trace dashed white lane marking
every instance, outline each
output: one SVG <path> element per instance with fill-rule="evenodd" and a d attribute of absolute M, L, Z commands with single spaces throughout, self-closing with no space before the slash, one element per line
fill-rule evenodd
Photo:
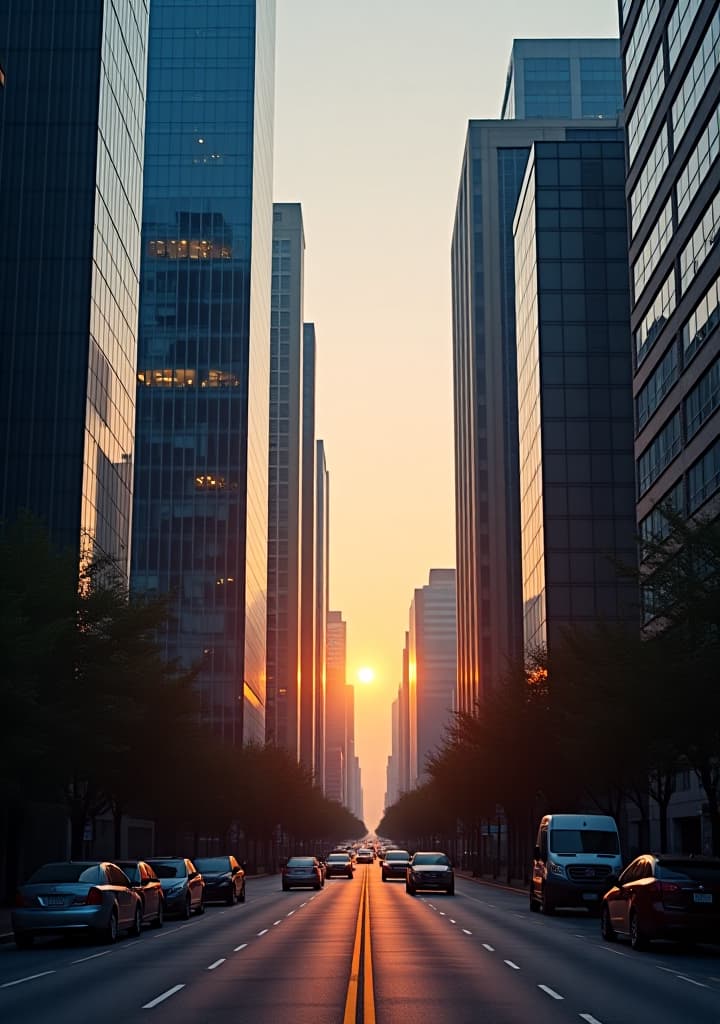
<path fill-rule="evenodd" d="M 278 926 L 278 925 L 283 922 L 280 920 L 275 920 L 277 921 L 273 922 L 273 926 Z"/>
<path fill-rule="evenodd" d="M 466 929 L 462 929 L 463 932 L 468 935 L 472 935 L 472 932 Z"/>
<path fill-rule="evenodd" d="M 624 952 L 604 945 L 597 947 L 613 954 L 622 956 L 626 957 L 630 955 Z"/>
<path fill-rule="evenodd" d="M 8 988 L 45 976 L 55 973 L 54 969 L 29 976 L 9 982 L 0 985 L 0 988 Z"/>
<path fill-rule="evenodd" d="M 520 970 L 520 967 L 512 961 L 508 960 L 504 960 L 504 963 L 510 967 L 515 970 Z"/>
<path fill-rule="evenodd" d="M 296 911 L 295 910 L 291 910 L 293 911 L 288 912 L 286 916 L 289 918 L 289 917 L 294 915 Z"/>
<path fill-rule="evenodd" d="M 559 994 L 549 987 L 539 983 L 538 987 L 552 998 L 556 1000 L 562 1000 L 565 998 Z"/>
<path fill-rule="evenodd" d="M 265 929 L 257 933 L 258 938 L 259 937 L 263 936 L 267 933 L 269 929 Z"/>
<path fill-rule="evenodd" d="M 440 916 L 446 916 L 446 913 L 441 911 L 439 912 Z"/>
<path fill-rule="evenodd" d="M 220 958 L 212 964 L 208 966 L 207 970 L 210 971 L 214 970 L 226 961 L 226 958 Z"/>
<path fill-rule="evenodd" d="M 243 949 L 247 947 L 247 943 L 244 943 L 234 948 L 234 952 L 238 952 L 243 950 Z"/>
<path fill-rule="evenodd" d="M 110 950 L 106 950 L 71 962 L 71 964 L 77 964 L 81 963 L 100 957 L 107 955 L 112 951 Z"/>
<path fill-rule="evenodd" d="M 494 947 L 486 943 L 482 943 L 483 947 L 488 951 L 493 952 L 495 951 Z"/>
<path fill-rule="evenodd" d="M 582 1013 L 579 1014 L 580 1018 L 587 1022 L 587 1024 L 602 1024 L 599 1020 L 590 1014 Z"/>
<path fill-rule="evenodd" d="M 689 977 L 679 974 L 678 976 L 678 980 L 682 980 L 694 985 L 698 987 L 706 988 L 710 987 Z"/>
<path fill-rule="evenodd" d="M 142 1006 L 143 1009 L 148 1009 L 153 1008 L 172 996 L 185 987 L 184 984 L 180 984 L 173 987 L 160 995 L 153 1000 Z"/>
<path fill-rule="evenodd" d="M 455 919 L 449 919 L 450 923 L 455 924 L 457 923 Z"/>
<path fill-rule="evenodd" d="M 307 902 L 303 902 L 305 903 L 300 904 L 300 908 L 302 908 L 306 906 L 307 904 Z"/>

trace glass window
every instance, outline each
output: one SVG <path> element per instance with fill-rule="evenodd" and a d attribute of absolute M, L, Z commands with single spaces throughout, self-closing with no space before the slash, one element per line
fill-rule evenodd
<path fill-rule="evenodd" d="M 529 58 L 524 61 L 525 113 L 527 118 L 544 117 L 571 117 L 570 65 L 568 58 Z"/>
<path fill-rule="evenodd" d="M 633 279 L 634 293 L 636 301 L 641 294 L 665 251 L 673 233 L 672 212 L 672 204 L 670 198 L 652 228 L 645 244 L 633 266 Z"/>
<path fill-rule="evenodd" d="M 669 71 L 673 68 L 683 44 L 686 39 L 695 17 L 702 3 L 702 0 L 678 0 L 669 18 L 667 30 L 668 46 Z"/>
<path fill-rule="evenodd" d="M 619 842 L 617 832 L 595 829 L 560 829 L 552 828 L 550 832 L 550 850 L 559 855 L 567 855 L 580 853 L 603 854 L 619 854 Z"/>
<path fill-rule="evenodd" d="M 637 152 L 645 136 L 645 133 L 653 115 L 664 86 L 664 63 L 662 46 L 660 46 L 656 54 L 634 109 L 627 122 L 628 148 L 630 165 L 634 160 Z"/>
<path fill-rule="evenodd" d="M 622 23 L 623 27 L 626 22 L 628 16 L 633 4 L 633 0 L 622 0 L 622 9 L 621 13 Z"/>
<path fill-rule="evenodd" d="M 720 105 L 718 105 L 711 116 L 709 121 L 699 138 L 695 148 L 691 154 L 677 179 L 676 190 L 676 197 L 678 213 L 678 222 L 682 219 L 700 187 L 709 175 L 710 170 L 720 151 Z"/>
<path fill-rule="evenodd" d="M 619 61 L 615 58 L 580 58 L 581 117 L 615 117 L 623 108 L 621 71 Z"/>
<path fill-rule="evenodd" d="M 700 301 L 682 328 L 682 334 L 684 358 L 686 364 L 697 351 L 717 326 L 720 321 L 720 276 L 714 282 Z"/>
<path fill-rule="evenodd" d="M 691 515 L 709 498 L 720 489 L 720 440 L 718 440 L 691 466 L 688 472 L 688 510 Z"/>
<path fill-rule="evenodd" d="M 659 9 L 659 0 L 645 0 L 636 20 L 625 55 L 626 91 L 629 92 L 633 81 L 647 44 L 648 39 L 656 21 Z"/>
<path fill-rule="evenodd" d="M 101 884 L 105 882 L 105 874 L 100 865 L 77 862 L 48 863 L 35 871 L 28 880 L 28 884 L 49 883 L 55 883 L 59 884 L 81 882 L 92 884 Z"/>
<path fill-rule="evenodd" d="M 648 207 L 656 193 L 660 182 L 669 163 L 668 131 L 667 124 L 663 125 L 654 146 L 641 172 L 636 185 L 630 197 L 630 219 L 631 237 L 634 235 L 643 218 Z"/>
<path fill-rule="evenodd" d="M 183 878 L 187 876 L 187 869 L 185 861 L 181 859 L 176 860 L 158 861 L 153 860 L 149 862 L 156 875 L 159 879 L 178 878 Z"/>
<path fill-rule="evenodd" d="M 638 479 L 639 497 L 645 493 L 679 452 L 681 447 L 681 421 L 680 412 L 678 409 L 656 435 L 647 447 L 638 460 Z"/>
<path fill-rule="evenodd" d="M 638 367 L 659 337 L 675 307 L 675 271 L 671 270 L 658 293 L 653 299 L 638 328 L 635 333 L 635 360 Z"/>
<path fill-rule="evenodd" d="M 718 8 L 711 21 L 702 43 L 688 71 L 672 107 L 672 119 L 674 148 L 676 151 L 708 84 L 720 61 L 720 8 Z"/>
<path fill-rule="evenodd" d="M 695 230 L 680 255 L 680 289 L 682 295 L 691 283 L 699 269 L 716 244 L 720 227 L 720 189 L 709 204 Z"/>
<path fill-rule="evenodd" d="M 720 405 L 720 359 L 717 359 L 689 393 L 685 401 L 685 412 L 686 438 L 689 440 Z"/>
<path fill-rule="evenodd" d="M 653 414 L 678 376 L 678 358 L 677 345 L 674 341 L 644 386 L 638 393 L 636 401 L 637 431 L 641 430 Z"/>
<path fill-rule="evenodd" d="M 679 514 L 683 514 L 683 481 L 681 480 L 668 492 L 646 517 L 642 519 L 639 525 L 641 540 L 643 545 L 664 540 L 669 535 L 671 528 L 668 515 L 664 514 L 665 510 Z"/>

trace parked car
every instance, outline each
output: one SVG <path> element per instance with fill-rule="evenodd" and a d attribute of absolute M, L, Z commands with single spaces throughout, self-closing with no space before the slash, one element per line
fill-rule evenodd
<path fill-rule="evenodd" d="M 420 890 L 430 889 L 443 891 L 452 896 L 455 891 L 453 866 L 448 856 L 443 853 L 421 851 L 414 854 L 409 863 L 406 874 L 406 891 L 413 896 Z"/>
<path fill-rule="evenodd" d="M 149 923 L 156 928 L 162 927 L 164 922 L 165 904 L 162 886 L 154 871 L 149 864 L 144 861 L 129 860 L 116 862 L 129 880 L 133 890 L 138 896 L 141 902 L 143 923 Z"/>
<path fill-rule="evenodd" d="M 161 883 L 164 896 L 166 913 L 178 915 L 184 919 L 189 919 L 192 912 L 202 914 L 205 908 L 204 897 L 204 879 L 192 861 L 187 858 L 162 857 L 164 858 L 153 858 L 149 863 Z"/>
<path fill-rule="evenodd" d="M 141 933 L 142 908 L 139 896 L 132 889 L 130 881 L 118 866 L 109 862 L 68 861 L 45 864 L 33 873 L 25 884 L 18 889 L 15 908 L 12 913 L 12 924 L 16 945 L 20 948 L 29 948 L 37 935 L 78 931 L 89 931 L 103 941 L 114 944 L 123 928 L 135 937 Z"/>
<path fill-rule="evenodd" d="M 282 869 L 282 891 L 288 891 L 291 887 L 301 886 L 305 887 L 310 886 L 320 891 L 324 884 L 324 877 L 319 862 L 315 856 L 291 856 Z"/>
<path fill-rule="evenodd" d="M 382 880 L 384 882 L 394 878 L 406 880 L 407 870 L 410 860 L 410 854 L 404 850 L 394 849 L 386 852 L 381 868 Z"/>
<path fill-rule="evenodd" d="M 246 897 L 244 868 L 232 854 L 223 856 L 196 858 L 194 862 L 195 866 L 201 873 L 205 883 L 204 896 L 205 902 L 216 900 L 224 902 L 231 906 L 237 902 L 244 903 Z"/>
<path fill-rule="evenodd" d="M 601 930 L 604 940 L 614 941 L 621 936 L 629 939 L 633 949 L 644 950 L 653 939 L 666 938 L 713 941 L 720 939 L 720 858 L 680 856 L 665 854 L 643 854 L 631 862 L 603 897 L 601 908 Z"/>
<path fill-rule="evenodd" d="M 369 848 L 360 848 L 357 852 L 357 863 L 373 863 L 374 859 L 374 851 Z"/>
<path fill-rule="evenodd" d="M 352 861 L 347 853 L 340 852 L 336 852 L 328 855 L 326 863 L 326 877 L 330 878 L 334 876 L 344 876 L 352 879 L 354 876 L 354 869 Z"/>
<path fill-rule="evenodd" d="M 621 851 L 617 824 L 611 816 L 586 814 L 549 814 L 542 817 L 539 824 L 532 868 L 529 897 L 530 910 L 553 914 L 557 907 L 586 907 L 590 912 L 598 913 L 602 896 L 609 886 L 608 879 L 619 874 L 622 869 Z"/>

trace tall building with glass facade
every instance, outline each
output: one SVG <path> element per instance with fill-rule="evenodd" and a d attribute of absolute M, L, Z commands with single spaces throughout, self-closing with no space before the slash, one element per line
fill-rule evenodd
<path fill-rule="evenodd" d="M 301 593 L 300 678 L 300 760 L 309 772 L 314 773 L 316 768 L 316 689 L 315 666 L 316 643 L 315 622 L 316 600 L 316 505 L 317 499 L 316 480 L 315 395 L 316 367 L 316 336 L 314 323 L 305 323 L 303 328 L 301 455 Z"/>
<path fill-rule="evenodd" d="M 326 714 L 327 674 L 326 658 L 329 598 L 329 478 L 324 441 L 316 440 L 315 562 L 315 658 L 315 734 L 314 775 L 316 783 L 325 791 Z"/>
<path fill-rule="evenodd" d="M 506 82 L 501 118 L 508 119 L 557 118 L 565 119 L 604 118 L 615 119 L 623 108 L 622 80 L 618 39 L 516 39 L 513 43 Z"/>
<path fill-rule="evenodd" d="M 618 576 L 618 565 L 634 566 L 635 552 L 633 434 L 623 145 L 621 141 L 535 142 L 531 152 L 515 218 L 516 311 L 524 641 L 526 650 L 546 649 L 550 654 L 564 627 L 616 621 L 637 622 L 637 596 L 634 581 Z"/>
<path fill-rule="evenodd" d="M 325 794 L 343 804 L 345 797 L 345 784 L 348 762 L 348 747 L 346 733 L 346 666 L 347 628 L 341 612 L 329 610 L 327 619 L 325 729 Z"/>
<path fill-rule="evenodd" d="M 266 740 L 298 757 L 299 701 L 300 572 L 300 443 L 302 404 L 301 373 L 303 317 L 304 239 L 302 212 L 299 204 L 275 204 L 273 221 L 269 459 L 268 536 L 267 683 Z"/>
<path fill-rule="evenodd" d="M 209 0 L 197 5 L 178 0 L 152 0 L 150 23 L 137 402 L 137 436 L 132 573 L 134 590 L 175 594 L 174 614 L 166 634 L 166 653 L 187 665 L 200 663 L 198 682 L 203 717 L 224 741 L 237 744 L 265 739 L 268 450 L 275 0 Z"/>
<path fill-rule="evenodd" d="M 86 0 L 79 15 L 78 4 L 51 4 L 34 14 L 24 0 L 0 0 L 0 219 L 3 241 L 0 251 L 0 313 L 5 371 L 0 380 L 0 520 L 11 521 L 24 509 L 43 520 L 54 543 L 77 553 L 78 559 L 101 555 L 113 557 L 125 573 L 129 571 L 135 412 L 135 393 L 148 23 L 147 0 L 129 0 L 120 6 L 107 0 Z"/>

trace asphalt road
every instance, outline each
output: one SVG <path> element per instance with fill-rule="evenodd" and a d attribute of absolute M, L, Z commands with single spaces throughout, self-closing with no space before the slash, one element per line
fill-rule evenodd
<path fill-rule="evenodd" d="M 168 922 L 161 931 L 146 930 L 138 940 L 124 937 L 113 947 L 48 938 L 27 952 L 0 946 L 0 1021 L 4 1024 L 80 1024 L 87 1022 L 151 1022 L 155 1024 L 407 1024 L 581 1024 L 720 1024 L 720 947 L 700 946 L 691 951 L 671 943 L 655 944 L 648 953 L 635 953 L 627 946 L 602 942 L 597 920 L 570 912 L 549 919 L 529 912 L 527 897 L 458 878 L 455 897 L 429 894 L 408 897 L 402 883 L 382 883 L 378 866 L 358 867 L 354 881 L 332 879 L 319 894 L 307 889 L 282 893 L 278 876 L 248 881 L 248 902 L 232 908 L 213 907 L 189 922 Z"/>

